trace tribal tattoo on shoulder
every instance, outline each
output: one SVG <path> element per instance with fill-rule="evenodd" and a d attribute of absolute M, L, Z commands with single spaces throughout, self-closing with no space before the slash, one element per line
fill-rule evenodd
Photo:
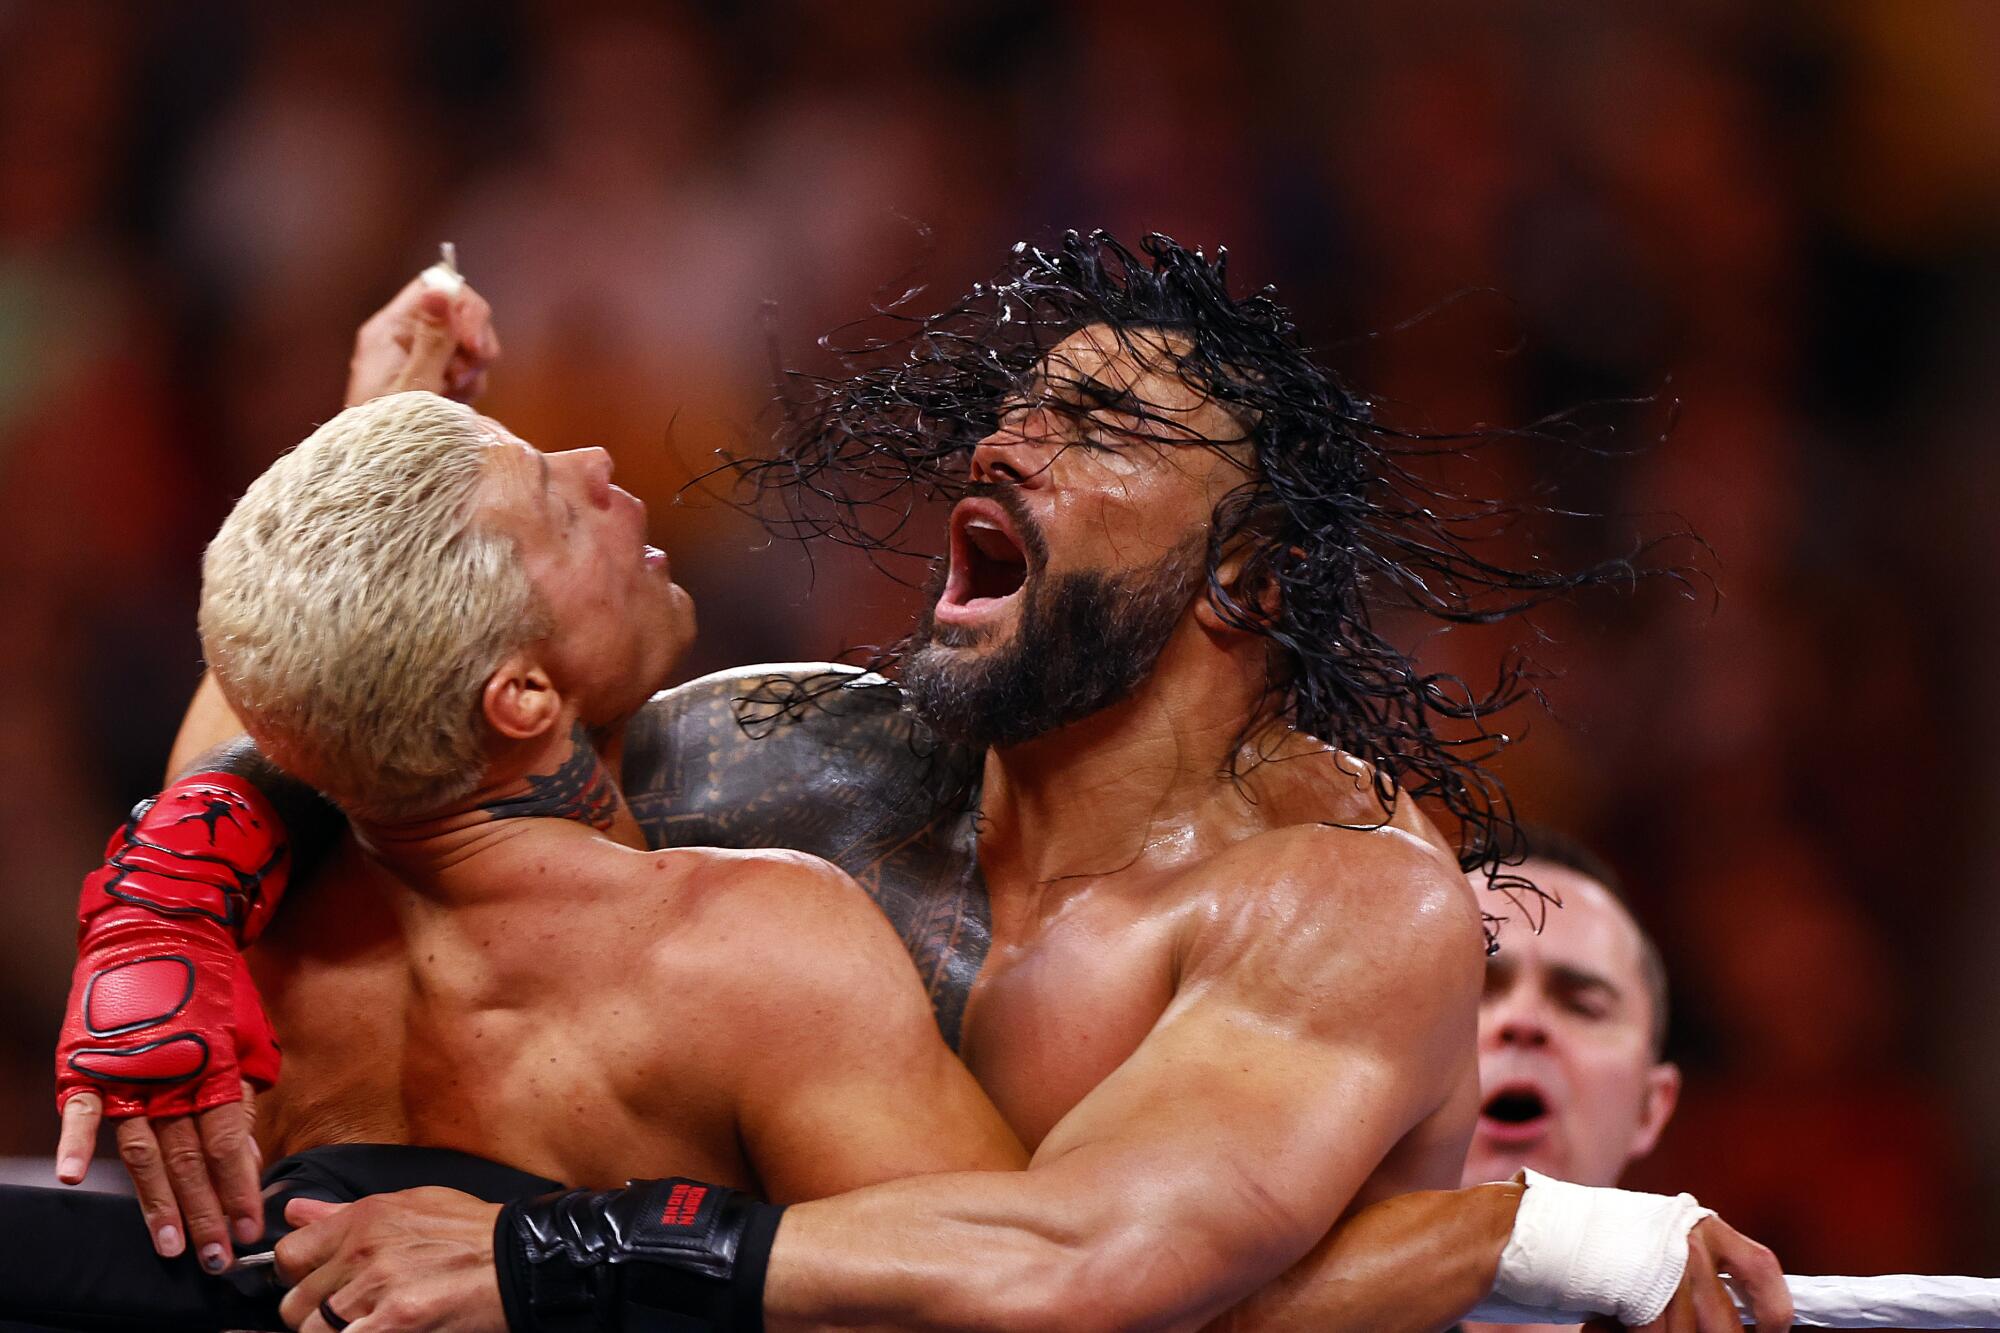
<path fill-rule="evenodd" d="M 579 724 L 572 728 L 570 756 L 552 773 L 527 776 L 528 792 L 482 805 L 496 819 L 538 817 L 561 818 L 580 822 L 603 831 L 612 828 L 620 801 L 619 789 L 597 754 L 585 729 Z"/>
<path fill-rule="evenodd" d="M 840 866 L 868 892 L 898 932 L 928 991 L 940 1031 L 957 1048 L 964 1009 L 990 945 L 991 915 L 977 857 L 975 764 L 937 743 L 902 708 L 894 685 L 832 670 L 813 673 L 764 671 L 706 678 L 657 697 L 628 728 L 624 769 L 626 798 L 652 846 L 784 847 L 818 855 Z"/>

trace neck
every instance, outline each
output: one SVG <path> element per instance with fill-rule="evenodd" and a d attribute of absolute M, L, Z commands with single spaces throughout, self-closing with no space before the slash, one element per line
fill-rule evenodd
<path fill-rule="evenodd" d="M 643 839 L 609 770 L 580 722 L 552 729 L 544 738 L 515 748 L 494 763 L 478 787 L 444 809 L 413 819 L 397 821 L 354 820 L 358 840 L 418 890 L 452 898 L 472 892 L 491 893 L 511 880 L 485 873 L 491 854 L 539 824 L 556 820 L 588 828 L 626 846 L 643 847 Z"/>
<path fill-rule="evenodd" d="M 1254 813 L 1226 774 L 1262 699 L 1263 645 L 1235 635 L 1218 642 L 1190 616 L 1181 622 L 1151 674 L 1132 694 L 1095 714 L 1029 742 L 987 752 L 981 798 L 980 860 L 990 883 L 1021 882 L 1043 884 L 1066 877 L 1163 864 L 1202 853 L 1211 836 Z"/>

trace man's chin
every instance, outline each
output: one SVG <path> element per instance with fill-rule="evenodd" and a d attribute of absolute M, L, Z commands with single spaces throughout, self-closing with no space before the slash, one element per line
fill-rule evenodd
<path fill-rule="evenodd" d="M 1543 1174 L 1566 1179 L 1565 1164 L 1559 1159 L 1560 1155 L 1546 1150 L 1545 1144 L 1526 1149 L 1514 1148 L 1492 1148 L 1476 1143 L 1468 1154 L 1462 1180 L 1465 1186 L 1513 1180 L 1525 1166 Z"/>
<path fill-rule="evenodd" d="M 973 660 L 986 651 L 1005 646 L 1003 626 L 990 622 L 971 624 L 943 622 L 932 619 L 925 627 L 920 653 L 936 650 L 953 655 L 948 660 Z"/>

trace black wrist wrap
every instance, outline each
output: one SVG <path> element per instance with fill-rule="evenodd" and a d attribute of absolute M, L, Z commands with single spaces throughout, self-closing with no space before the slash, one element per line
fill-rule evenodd
<path fill-rule="evenodd" d="M 773 1239 L 783 1210 L 733 1189 L 678 1178 L 633 1182 L 620 1191 L 565 1191 L 509 1203 L 499 1215 L 494 1244 L 508 1329 L 520 1333 L 763 1333 L 762 1296 Z"/>

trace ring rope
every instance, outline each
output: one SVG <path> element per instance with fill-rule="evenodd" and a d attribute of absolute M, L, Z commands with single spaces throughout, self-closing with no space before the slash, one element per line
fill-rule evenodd
<path fill-rule="evenodd" d="M 2000 1329 L 2000 1279 L 1964 1276 L 1895 1274 L 1878 1276 L 1786 1276 L 1796 1311 L 1796 1324 L 1805 1328 Z M 1469 1322 L 1570 1325 L 1595 1317 L 1595 1312 L 1554 1311 L 1520 1306 L 1490 1295 L 1464 1317 Z"/>

